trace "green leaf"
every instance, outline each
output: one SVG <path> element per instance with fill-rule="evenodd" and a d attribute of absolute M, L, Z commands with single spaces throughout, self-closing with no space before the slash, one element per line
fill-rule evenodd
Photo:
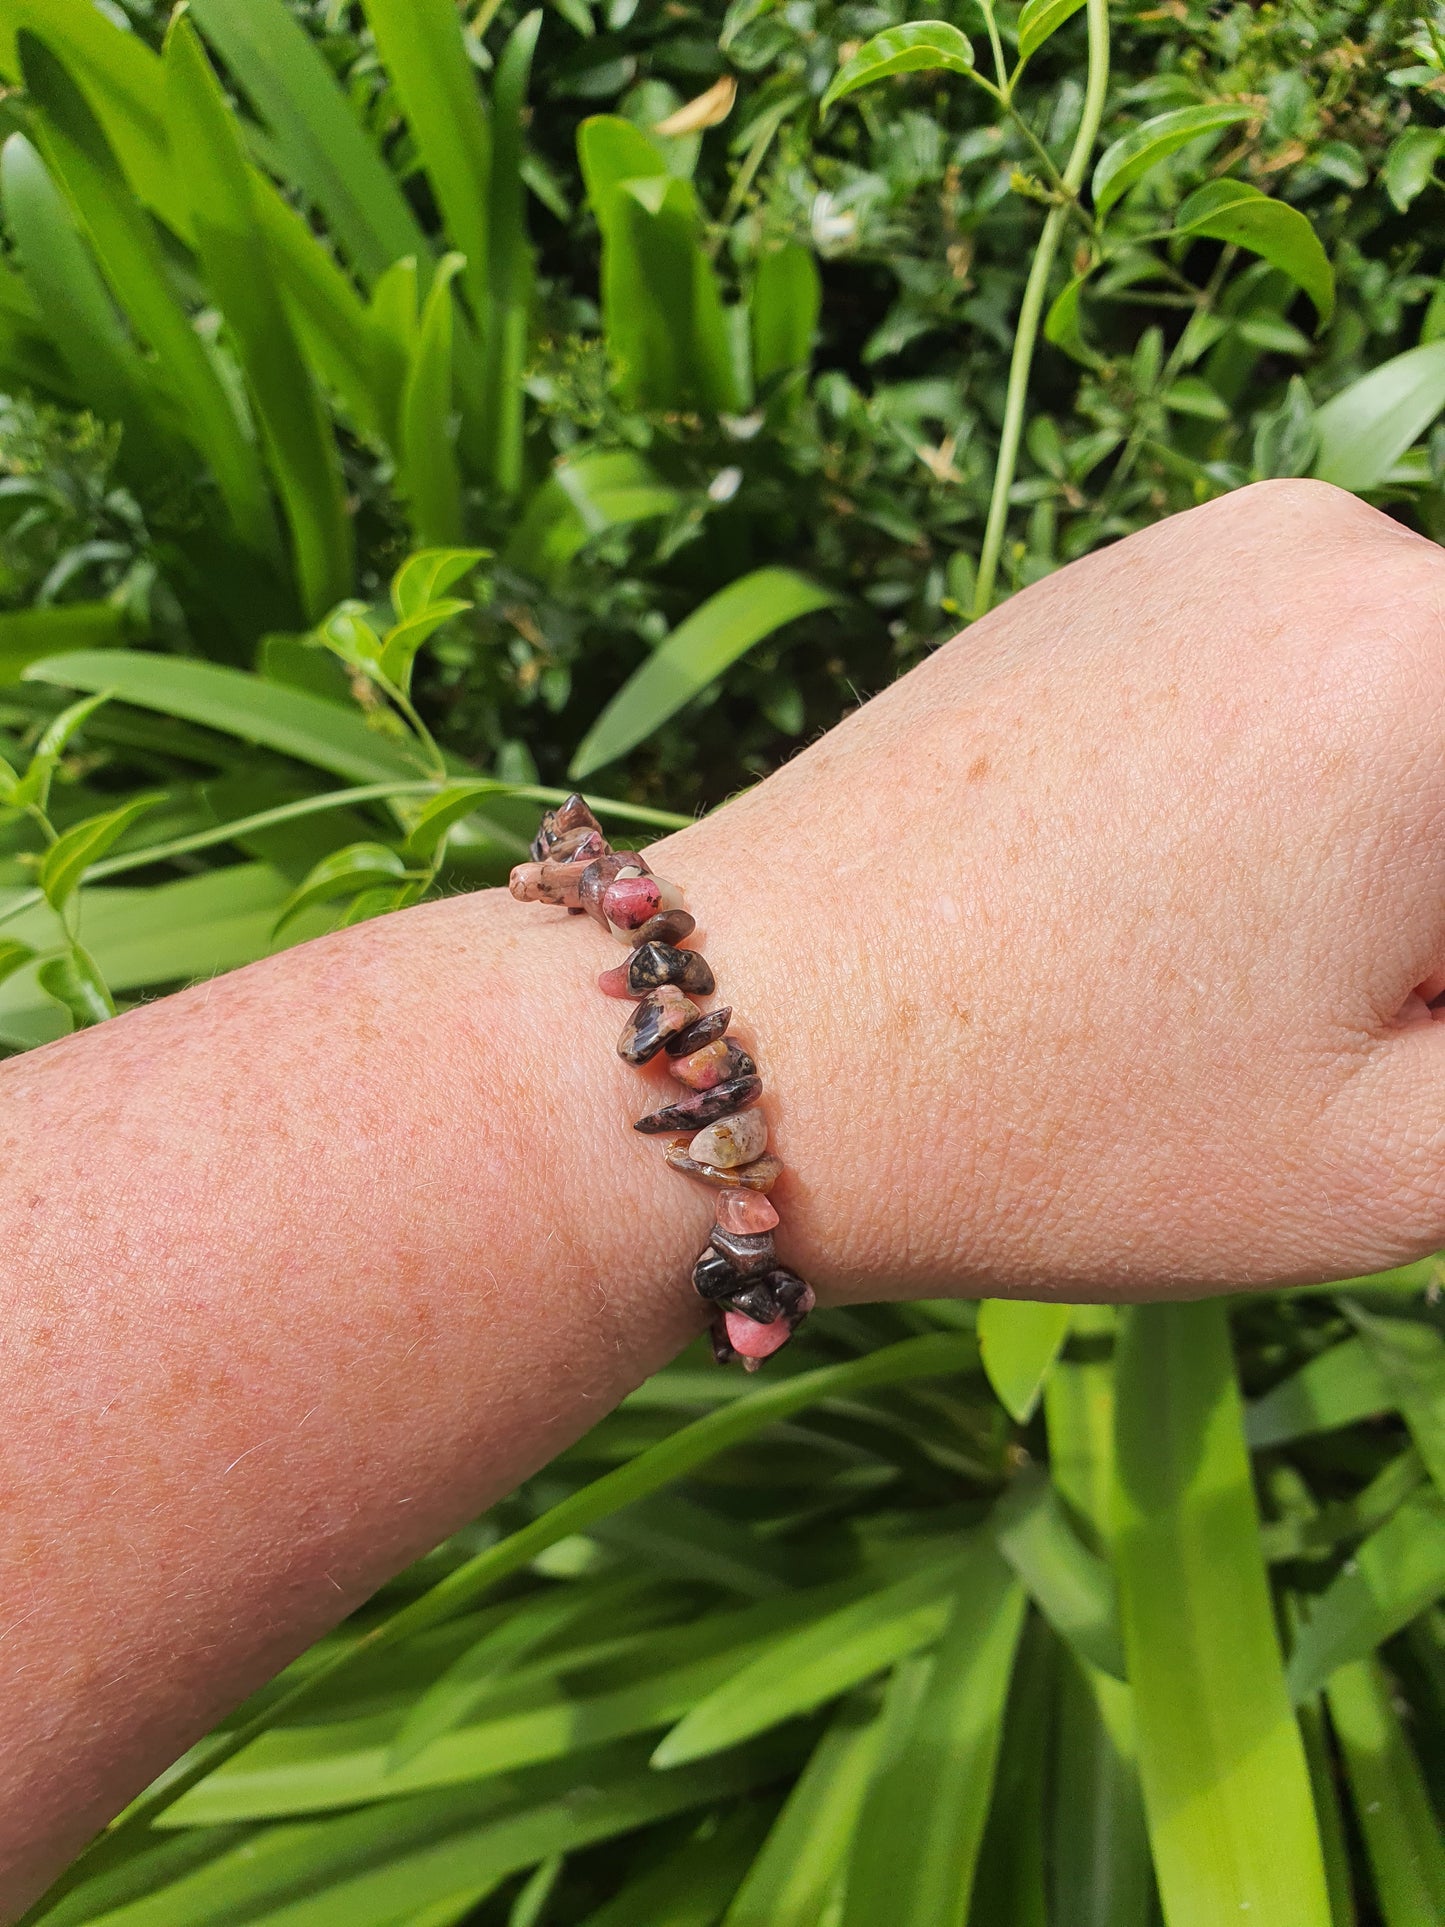
<path fill-rule="evenodd" d="M 1345 1566 L 1315 1601 L 1308 1619 L 1298 1632 L 1288 1668 L 1289 1689 L 1297 1702 L 1320 1690 L 1336 1669 L 1368 1655 L 1445 1593 L 1445 1501 L 1430 1487 L 1407 1499 L 1387 1521 L 1361 1543 Z"/>
<path fill-rule="evenodd" d="M 102 419 L 125 424 L 133 433 L 123 444 L 125 468 L 153 481 L 176 446 L 173 429 L 164 417 L 147 370 L 120 319 L 92 255 L 35 147 L 21 134 L 12 134 L 0 152 L 0 181 L 6 217 L 49 338 L 61 356 L 79 394 Z"/>
<path fill-rule="evenodd" d="M 464 282 L 475 314 L 487 313 L 492 152 L 491 134 L 473 67 L 468 59 L 457 9 L 450 0 L 365 0 L 364 10 L 430 184 L 442 211 L 446 234 L 465 259 Z"/>
<path fill-rule="evenodd" d="M 1381 1371 L 1362 1339 L 1349 1339 L 1322 1352 L 1274 1388 L 1251 1403 L 1246 1413 L 1246 1431 L 1251 1448 L 1257 1450 L 1350 1425 L 1390 1410 L 1394 1401 Z"/>
<path fill-rule="evenodd" d="M 1346 1308 L 1358 1329 L 1372 1361 L 1389 1390 L 1388 1403 L 1401 1411 L 1415 1444 L 1439 1492 L 1445 1497 L 1445 1340 L 1434 1326 L 1417 1319 L 1383 1317 L 1347 1301 Z"/>
<path fill-rule="evenodd" d="M 403 623 L 425 612 L 490 554 L 486 549 L 436 548 L 413 552 L 393 577 L 390 590 L 392 606 L 398 623 Z"/>
<path fill-rule="evenodd" d="M 52 657 L 30 666 L 25 678 L 72 688 L 106 690 L 119 700 L 206 726 L 360 783 L 419 776 L 420 771 L 406 746 L 389 740 L 370 729 L 358 714 L 326 700 L 240 670 L 124 650 Z"/>
<path fill-rule="evenodd" d="M 1019 60 L 1021 64 L 1029 59 L 1033 53 L 1083 7 L 1085 0 L 1025 0 L 1017 22 Z"/>
<path fill-rule="evenodd" d="M 409 691 L 414 660 L 418 651 L 427 640 L 456 616 L 472 608 L 473 604 L 465 599 L 447 599 L 435 603 L 425 611 L 393 626 L 385 635 L 379 664 L 382 677 L 405 692 Z"/>
<path fill-rule="evenodd" d="M 1116 1587 L 1108 1564 L 1079 1540 L 1050 1481 L 1037 1472 L 1019 1473 L 993 1514 L 993 1533 L 999 1548 L 1051 1626 L 1087 1663 L 1118 1679 L 1124 1678 L 1124 1661 L 1119 1631 Z"/>
<path fill-rule="evenodd" d="M 1118 1360 L 1116 1564 L 1129 1677 L 1134 1689 L 1141 1774 L 1156 1871 L 1169 1927 L 1214 1927 L 1245 1912 L 1276 1927 L 1331 1927 L 1325 1877 L 1302 1742 L 1287 1696 L 1262 1552 L 1224 1306 L 1217 1302 L 1133 1307 L 1126 1316 Z"/>
<path fill-rule="evenodd" d="M 614 1899 L 586 1917 L 583 1927 L 665 1927 L 715 1927 L 736 1887 L 739 1870 L 755 1853 L 764 1816 L 755 1808 L 743 1808 L 711 1832 L 685 1838 L 681 1848 L 625 1886 Z M 790 1927 L 779 1920 L 776 1927 Z"/>
<path fill-rule="evenodd" d="M 809 364 L 821 311 L 822 291 L 819 271 L 812 253 L 796 241 L 764 254 L 758 262 L 750 303 L 754 379 L 760 384 Z"/>
<path fill-rule="evenodd" d="M 1313 468 L 1316 477 L 1361 494 L 1379 485 L 1398 460 L 1445 408 L 1445 340 L 1436 340 L 1409 350 L 1378 365 L 1325 402 L 1316 414 L 1320 448 Z"/>
<path fill-rule="evenodd" d="M 1177 212 L 1174 232 L 1181 237 L 1208 237 L 1231 243 L 1257 254 L 1291 278 L 1311 298 L 1322 324 L 1330 319 L 1334 303 L 1334 273 L 1311 223 L 1298 209 L 1269 198 L 1241 181 L 1223 180 L 1202 187 L 1186 199 Z"/>
<path fill-rule="evenodd" d="M 27 32 L 18 41 L 27 91 L 45 110 L 37 120 L 46 154 L 80 214 L 114 294 L 134 328 L 155 353 L 155 377 L 172 393 L 179 430 L 210 466 L 239 539 L 262 558 L 278 556 L 276 530 L 259 458 L 187 313 L 172 293 L 158 240 L 149 217 L 139 205 L 81 91 L 48 47 Z"/>
<path fill-rule="evenodd" d="M 274 934 L 279 935 L 300 913 L 316 904 L 351 896 L 366 890 L 400 881 L 407 876 L 406 864 L 400 854 L 388 846 L 371 841 L 348 846 L 321 859 L 287 900 L 276 921 Z"/>
<path fill-rule="evenodd" d="M 366 285 L 374 283 L 391 263 L 408 254 L 421 257 L 428 253 L 425 237 L 393 175 L 360 126 L 352 108 L 315 41 L 280 0 L 191 0 L 190 12 L 267 125 L 276 156 L 290 184 L 325 217 L 325 224 Z"/>
<path fill-rule="evenodd" d="M 1056 1919 L 1073 1927 L 1151 1927 L 1156 1918 L 1154 1882 L 1137 1768 L 1133 1698 L 1130 1689 L 1066 1656 L 1060 1683 L 1057 1724 L 1052 1855 Z"/>
<path fill-rule="evenodd" d="M 37 979 L 40 987 L 69 1013 L 74 1030 L 78 1031 L 104 1021 L 115 1014 L 115 1006 L 109 991 L 94 962 L 80 946 L 76 945 L 65 955 L 49 959 L 38 968 Z"/>
<path fill-rule="evenodd" d="M 940 70 L 971 74 L 975 65 L 972 45 L 964 34 L 945 21 L 923 20 L 888 29 L 872 37 L 839 69 L 820 102 L 820 115 L 825 115 L 840 98 L 896 74 Z"/>
<path fill-rule="evenodd" d="M 950 1590 L 956 1576 L 955 1560 L 924 1569 L 770 1643 L 767 1649 L 699 1701 L 659 1744 L 652 1757 L 654 1767 L 669 1768 L 715 1754 L 821 1705 L 936 1638 L 947 1620 Z"/>
<path fill-rule="evenodd" d="M 1445 145 L 1445 131 L 1421 127 L 1409 127 L 1397 137 L 1387 152 L 1381 171 L 1381 177 L 1391 200 L 1397 210 L 1403 214 L 1431 183 Z"/>
<path fill-rule="evenodd" d="M 503 496 L 515 495 L 522 481 L 525 392 L 523 378 L 528 352 L 528 323 L 535 273 L 527 236 L 523 179 L 524 129 L 532 60 L 542 21 L 540 9 L 525 15 L 510 35 L 499 59 L 493 93 L 493 150 L 490 183 L 486 383 L 484 403 L 490 478 Z"/>
<path fill-rule="evenodd" d="M 117 605 L 107 602 L 84 602 L 0 612 L 0 685 L 18 680 L 30 664 L 68 649 L 92 650 L 118 645 L 125 631 L 125 614 Z"/>
<path fill-rule="evenodd" d="M 1095 166 L 1091 188 L 1097 217 L 1102 218 L 1117 201 L 1153 169 L 1185 147 L 1221 133 L 1225 128 L 1259 118 L 1259 107 L 1242 103 L 1215 103 L 1175 109 L 1146 120 L 1106 149 Z"/>
<path fill-rule="evenodd" d="M 278 292 L 255 191 L 237 127 L 192 26 L 183 15 L 173 22 L 166 39 L 165 65 L 168 124 L 174 153 L 185 158 L 177 170 L 187 183 L 197 251 L 247 377 L 292 534 L 303 606 L 313 621 L 350 591 L 354 552 L 338 456 L 327 418 Z"/>
<path fill-rule="evenodd" d="M 1027 1423 L 1036 1409 L 1050 1371 L 1067 1337 L 1073 1308 L 1067 1303 L 987 1299 L 979 1307 L 977 1331 L 984 1369 L 999 1400 L 1019 1424 Z"/>
<path fill-rule="evenodd" d="M 1379 1662 L 1360 1659 L 1334 1673 L 1326 1692 L 1330 1716 L 1344 1761 L 1358 1825 L 1364 1838 L 1385 1927 L 1432 1927 L 1445 1920 L 1445 1844 L 1419 1766 L 1396 1711 L 1389 1682 Z"/>
<path fill-rule="evenodd" d="M 405 845 L 405 852 L 410 861 L 428 863 L 452 827 L 474 813 L 487 797 L 496 795 L 506 787 L 486 778 L 477 781 L 451 785 L 430 798 L 412 821 Z"/>
<path fill-rule="evenodd" d="M 103 690 L 96 695 L 67 706 L 46 727 L 36 744 L 25 774 L 14 790 L 13 801 L 19 805 L 45 809 L 48 804 L 52 777 L 70 743 L 91 716 L 111 699 L 113 691 Z"/>
<path fill-rule="evenodd" d="M 1043 324 L 1044 338 L 1059 348 L 1083 366 L 1098 366 L 1100 358 L 1084 339 L 1082 330 L 1081 301 L 1083 290 L 1093 271 L 1089 269 L 1072 277 L 1050 305 Z"/>
<path fill-rule="evenodd" d="M 84 820 L 64 832 L 44 853 L 37 874 L 37 881 L 51 907 L 59 914 L 65 910 L 88 868 L 100 859 L 136 820 L 163 800 L 159 795 L 140 796 L 117 809 Z"/>
<path fill-rule="evenodd" d="M 772 567 L 753 571 L 713 596 L 674 630 L 605 707 L 575 754 L 568 773 L 576 781 L 626 753 L 710 684 L 754 644 L 800 616 L 837 604 L 838 597 L 791 570 Z"/>
<path fill-rule="evenodd" d="M 455 446 L 453 403 L 453 352 L 454 326 L 452 281 L 465 265 L 462 255 L 450 253 L 440 264 L 426 300 L 401 399 L 398 486 L 408 505 L 413 539 L 420 546 L 448 546 L 459 542 L 463 523 L 462 486 Z"/>
<path fill-rule="evenodd" d="M 0 984 L 34 959 L 36 952 L 30 945 L 9 937 L 0 937 Z"/>
<path fill-rule="evenodd" d="M 917 1675 L 912 1703 L 895 1725 L 856 1830 L 841 1927 L 964 1927 L 997 1764 L 1005 1704 L 1025 1608 L 1024 1592 L 987 1537 L 969 1543 L 949 1618 L 927 1672 Z"/>
<path fill-rule="evenodd" d="M 506 550 L 509 565 L 544 582 L 552 581 L 589 540 L 613 527 L 672 513 L 683 504 L 680 492 L 664 482 L 653 467 L 633 451 L 585 451 L 559 464 L 533 494 Z"/>
<path fill-rule="evenodd" d="M 859 1693 L 842 1702 L 811 1755 L 724 1916 L 723 1927 L 815 1927 L 843 1871 L 859 1813 L 874 1769 L 883 1730 L 875 1695 Z M 654 1919 L 652 1915 L 633 1914 L 627 1923 Z"/>

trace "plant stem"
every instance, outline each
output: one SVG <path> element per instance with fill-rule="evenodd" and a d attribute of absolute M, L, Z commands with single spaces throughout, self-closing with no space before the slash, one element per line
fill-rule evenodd
<path fill-rule="evenodd" d="M 1050 211 L 1036 249 L 1019 314 L 1011 360 L 998 458 L 978 573 L 973 612 L 975 620 L 987 612 L 992 605 L 1023 425 L 1034 353 L 1047 290 L 1059 241 L 1071 210 L 1071 203 L 1062 203 Z M 1089 71 L 1080 125 L 1063 176 L 1063 184 L 1072 198 L 1078 194 L 1095 145 L 1104 112 L 1109 72 L 1108 0 L 1088 0 Z"/>

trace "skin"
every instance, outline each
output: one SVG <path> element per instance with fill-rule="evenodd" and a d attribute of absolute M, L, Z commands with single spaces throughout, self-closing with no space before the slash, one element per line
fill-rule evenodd
<path fill-rule="evenodd" d="M 1445 1242 L 1445 1028 L 1429 1009 L 1445 980 L 1445 556 L 1348 497 L 1313 483 L 1264 484 L 1159 526 L 1023 592 L 747 795 L 649 853 L 705 920 L 698 933 L 765 1077 L 773 1143 L 787 1161 L 778 1249 L 829 1301 L 944 1293 L 1131 1299 L 1348 1276 L 1417 1257 Z M 0 1896 L 13 1919 L 106 1819 L 222 1714 L 403 1565 L 559 1451 L 700 1329 L 685 1279 L 711 1219 L 711 1198 L 626 1127 L 658 1098 L 612 1050 L 624 1012 L 594 986 L 620 953 L 597 927 L 490 893 L 439 903 L 308 945 L 13 1062 L 0 1073 L 0 1407 Z"/>

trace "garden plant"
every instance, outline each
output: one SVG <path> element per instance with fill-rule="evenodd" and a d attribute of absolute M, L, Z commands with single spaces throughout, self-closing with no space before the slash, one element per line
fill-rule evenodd
<path fill-rule="evenodd" d="M 480 0 L 0 0 L 0 1045 L 14 1053 L 330 928 L 506 878 L 542 806 L 578 783 L 605 821 L 640 839 L 724 798 L 1016 589 L 1161 516 L 1262 477 L 1320 476 L 1445 539 L 1445 12 L 1355 0 L 955 1 L 946 18 L 902 20 L 897 0 Z M 648 1382 L 543 1473 L 387 1586 L 152 1786 L 25 1918 L 61 1927 L 1223 1927 L 1427 1927 L 1445 1915 L 1445 1329 L 1436 1263 L 1284 1294 L 1127 1308 L 956 1301 L 825 1311 L 760 1380 L 714 1372 L 697 1348 Z"/>

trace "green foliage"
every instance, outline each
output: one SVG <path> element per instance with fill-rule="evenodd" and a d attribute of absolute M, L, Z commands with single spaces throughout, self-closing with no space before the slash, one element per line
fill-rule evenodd
<path fill-rule="evenodd" d="M 604 782 L 595 806 L 620 823 L 666 828 L 760 772 L 999 597 L 1150 521 L 1259 476 L 1317 473 L 1445 536 L 1444 22 L 1389 4 L 1125 8 L 1046 0 L 915 21 L 893 0 L 734 1 L 725 14 L 653 0 L 563 0 L 545 13 L 433 0 L 195 0 L 180 21 L 155 0 L 0 0 L 0 213 L 0 1043 L 17 1050 L 320 930 L 503 877 L 568 771 Z M 760 1387 L 680 1359 L 536 1479 L 393 1583 L 152 1788 L 32 1916 L 55 1927 L 302 1923 L 870 1927 L 881 1921 L 1167 1926 L 1441 1918 L 1438 1818 L 1445 1791 L 1445 1340 L 1429 1264 L 1335 1293 L 1126 1312 L 994 1302 L 832 1312 Z"/>

